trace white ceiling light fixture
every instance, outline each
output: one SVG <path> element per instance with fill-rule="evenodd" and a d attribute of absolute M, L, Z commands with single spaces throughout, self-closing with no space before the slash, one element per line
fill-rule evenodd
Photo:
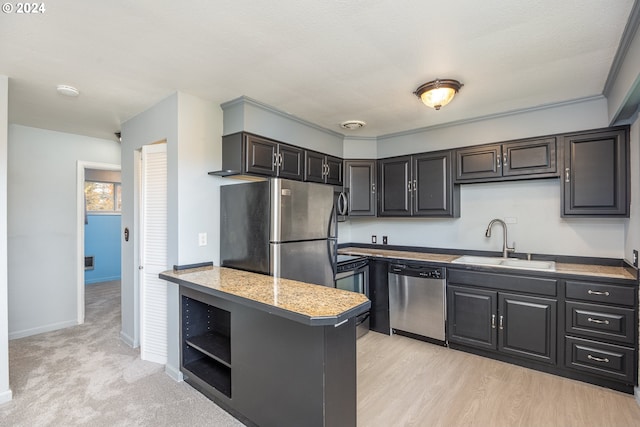
<path fill-rule="evenodd" d="M 424 84 L 417 88 L 414 94 L 420 98 L 424 104 L 437 110 L 446 105 L 454 98 L 455 94 L 459 91 L 463 84 L 456 80 L 448 79 L 437 79 Z"/>
<path fill-rule="evenodd" d="M 358 120 L 348 120 L 341 123 L 340 122 L 340 127 L 344 129 L 352 130 L 356 130 L 361 128 L 365 126 L 366 122 Z"/>
<path fill-rule="evenodd" d="M 57 92 L 61 95 L 71 97 L 78 97 L 79 95 L 79 90 L 73 86 L 61 84 L 56 86 Z"/>

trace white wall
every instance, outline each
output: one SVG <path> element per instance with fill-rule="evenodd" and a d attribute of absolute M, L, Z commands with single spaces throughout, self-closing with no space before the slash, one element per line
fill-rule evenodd
<path fill-rule="evenodd" d="M 166 139 L 168 158 L 168 266 L 191 264 L 210 261 L 219 262 L 218 225 L 219 184 L 223 179 L 210 176 L 206 173 L 220 168 L 222 125 L 222 112 L 219 107 L 193 96 L 182 93 L 176 93 L 123 124 L 122 129 L 122 167 L 123 199 L 122 226 L 130 228 L 132 237 L 128 243 L 123 243 L 122 258 L 122 338 L 132 346 L 139 346 L 139 291 L 137 275 L 138 259 L 136 205 L 136 153 L 144 145 Z M 168 316 L 168 354 L 166 372 L 178 381 L 181 377 L 179 370 L 179 302 L 177 285 L 168 282 L 167 312 Z M 201 231 L 208 234 L 208 246 L 198 246 L 198 235 Z"/>
<path fill-rule="evenodd" d="M 76 267 L 81 260 L 76 258 L 77 226 L 76 197 L 77 161 L 102 162 L 118 164 L 120 157 L 120 145 L 114 141 L 33 128 L 13 124 L 9 126 L 8 149 L 8 236 L 9 336 L 14 339 L 77 324 L 77 290 Z"/>
<path fill-rule="evenodd" d="M 422 246 L 427 247 L 501 251 L 503 234 L 498 229 L 490 239 L 483 236 L 490 219 L 510 217 L 517 219 L 517 224 L 508 225 L 510 243 L 516 241 L 517 252 L 620 258 L 624 258 L 625 219 L 564 219 L 560 217 L 560 183 L 558 179 L 461 185 L 461 214 L 459 219 L 375 219 L 369 220 L 353 219 L 339 227 L 340 242 L 371 243 L 371 235 L 388 236 L 390 245 Z M 377 148 L 378 158 L 492 142 L 607 126 L 607 102 L 603 97 L 546 109 L 443 127 L 423 131 L 379 138 Z"/>
<path fill-rule="evenodd" d="M 8 274 L 7 269 L 7 173 L 8 119 L 8 76 L 0 76 L 0 404 L 10 401 L 12 398 L 12 392 L 10 388 L 9 379 L 8 338 L 8 293 L 7 278 Z"/>

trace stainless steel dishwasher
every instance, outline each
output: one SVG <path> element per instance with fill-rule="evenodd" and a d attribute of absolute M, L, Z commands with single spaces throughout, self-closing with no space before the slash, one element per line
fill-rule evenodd
<path fill-rule="evenodd" d="M 389 289 L 389 308 L 391 332 L 423 339 L 430 341 L 436 341 L 440 344 L 445 344 L 445 268 L 431 267 L 415 264 L 403 264 L 391 263 L 389 269 L 388 277 Z"/>

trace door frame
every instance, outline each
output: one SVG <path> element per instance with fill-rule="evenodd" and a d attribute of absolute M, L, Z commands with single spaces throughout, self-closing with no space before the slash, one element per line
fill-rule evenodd
<path fill-rule="evenodd" d="M 85 215 L 84 190 L 85 174 L 85 168 L 114 171 L 121 171 L 121 165 L 77 160 L 76 220 L 77 227 L 76 232 L 76 275 L 77 291 L 76 295 L 77 305 L 77 324 L 83 324 L 85 320 L 85 299 L 84 266 L 84 255 L 85 223 L 84 219 Z"/>

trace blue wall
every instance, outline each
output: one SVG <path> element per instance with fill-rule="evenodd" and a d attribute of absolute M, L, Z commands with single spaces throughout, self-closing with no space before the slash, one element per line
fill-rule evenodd
<path fill-rule="evenodd" d="M 85 284 L 90 284 L 114 280 L 120 280 L 121 276 L 121 248 L 120 241 L 121 215 L 94 215 L 88 214 L 88 224 L 85 224 L 85 256 L 94 256 L 94 270 L 85 270 Z"/>

